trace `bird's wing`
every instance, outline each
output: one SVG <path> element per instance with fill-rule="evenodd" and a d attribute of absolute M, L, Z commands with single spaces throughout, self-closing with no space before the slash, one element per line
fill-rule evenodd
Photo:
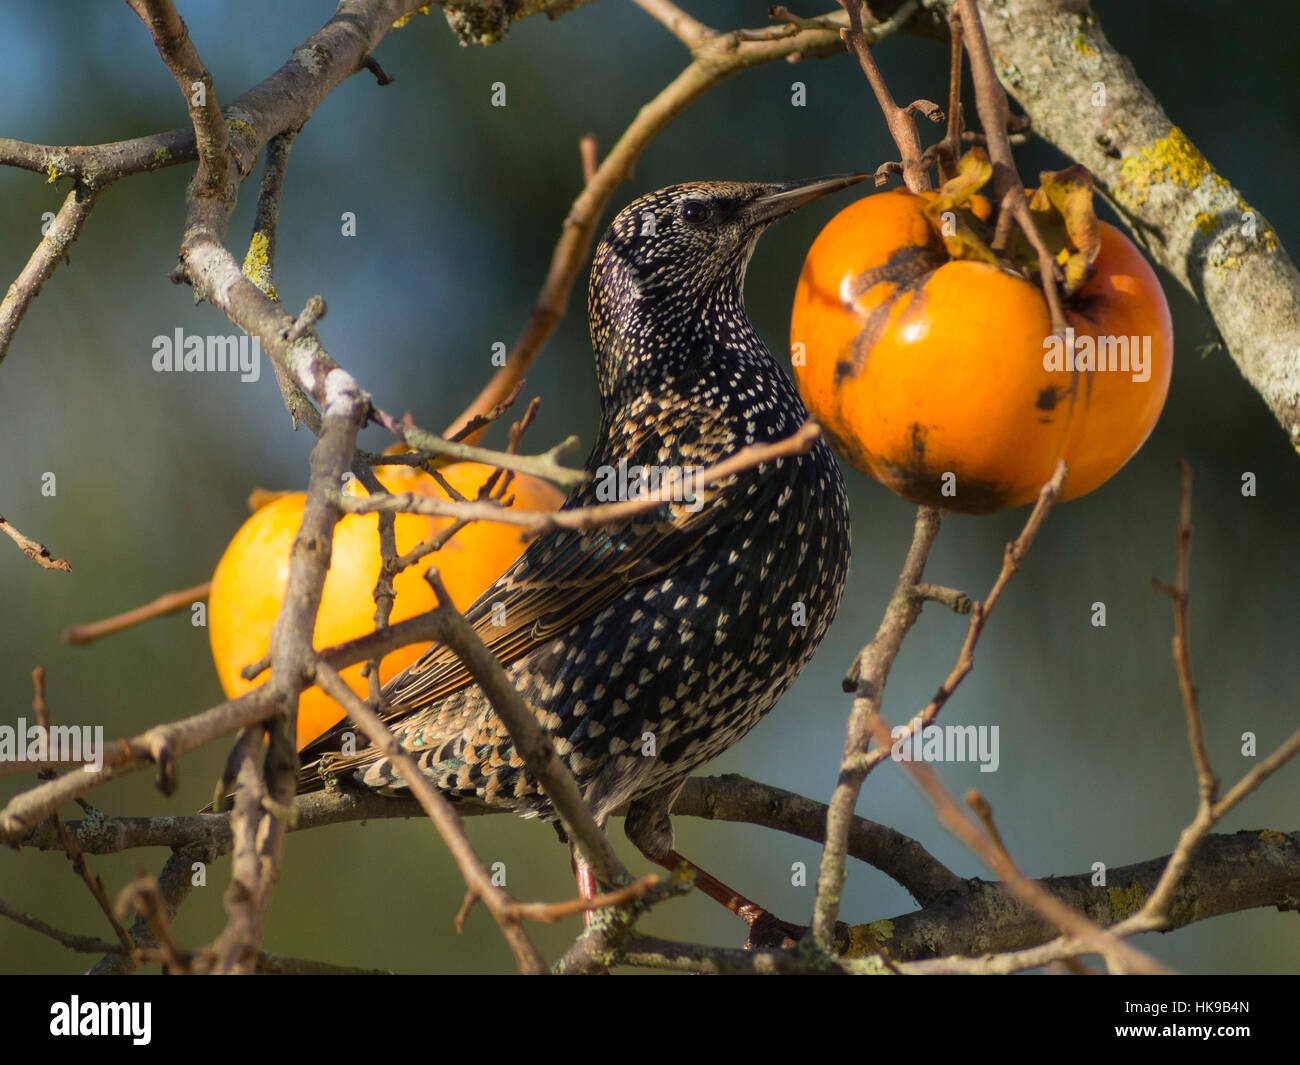
<path fill-rule="evenodd" d="M 585 619 L 595 615 L 633 586 L 669 572 L 705 538 L 754 508 L 766 506 L 765 496 L 779 490 L 774 478 L 762 477 L 760 471 L 747 470 L 702 493 L 702 506 L 668 502 L 652 511 L 592 528 L 555 530 L 534 540 L 520 559 L 464 613 L 467 621 L 502 664 L 507 665 Z M 623 441 L 630 467 L 638 464 L 703 466 L 736 451 L 736 441 L 719 419 L 701 419 L 700 412 L 674 411 L 683 423 L 667 437 L 673 445 L 664 447 L 664 426 L 661 421 Z M 449 648 L 436 644 L 385 686 L 386 720 L 394 721 L 431 706 L 474 683 L 469 670 Z M 356 727 L 345 721 L 305 747 L 300 756 L 304 765 L 338 746 L 337 736 Z M 594 483 L 587 483 L 565 502 L 565 511 L 599 502 Z M 746 494 L 745 506 L 734 506 L 736 493 Z M 360 765 L 369 755 L 359 751 L 354 757 Z M 343 768 L 347 758 L 332 763 Z"/>

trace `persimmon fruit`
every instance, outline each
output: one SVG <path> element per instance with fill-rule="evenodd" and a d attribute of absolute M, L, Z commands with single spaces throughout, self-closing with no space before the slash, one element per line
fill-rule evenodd
<path fill-rule="evenodd" d="M 1041 210 L 1068 199 L 1056 229 L 1066 283 L 1062 306 L 1074 336 L 1074 368 L 1056 338 L 1036 270 L 994 256 L 977 233 L 989 217 L 988 202 L 969 191 L 988 172 L 984 160 L 975 158 L 962 190 L 915 195 L 900 189 L 871 195 L 842 210 L 820 233 L 807 256 L 796 291 L 790 332 L 795 376 L 804 400 L 842 457 L 909 500 L 969 513 L 986 513 L 1031 502 L 1062 457 L 1070 468 L 1060 499 L 1076 498 L 1098 487 L 1128 461 L 1152 431 L 1167 394 L 1174 348 L 1170 316 L 1161 285 L 1143 256 L 1123 233 L 1092 215 L 1090 176 L 1061 195 L 1060 175 L 1079 182 L 1079 168 L 1044 176 Z M 1090 249 L 1083 255 L 1062 234 L 1062 230 L 1087 231 Z"/>
<path fill-rule="evenodd" d="M 289 492 L 260 507 L 236 533 L 216 567 L 209 597 L 208 624 L 213 657 L 223 689 L 231 699 L 266 681 L 267 673 L 252 683 L 241 677 L 241 669 L 267 654 L 272 629 L 287 587 L 291 548 L 304 513 L 306 494 Z M 512 564 L 525 548 L 518 525 L 481 521 L 468 524 L 441 548 L 395 576 L 395 600 L 389 621 L 399 621 L 435 607 L 435 596 L 422 574 L 435 565 L 457 609 L 466 608 Z M 381 562 L 377 515 L 345 515 L 336 526 L 330 563 L 314 634 L 314 646 L 322 649 L 373 631 L 373 592 Z M 344 717 L 342 708 L 315 686 L 300 694 L 297 731 L 299 749 Z M 517 473 L 506 490 L 516 509 L 554 511 L 563 503 L 563 494 L 543 480 Z M 413 492 L 443 499 L 450 498 L 434 478 L 415 468 L 391 466 L 378 469 L 377 477 L 390 492 Z M 395 523 L 397 552 L 402 555 L 452 524 L 449 518 L 397 513 Z M 459 493 L 472 501 L 494 468 L 463 461 L 438 471 Z M 428 645 L 411 645 L 389 653 L 380 663 L 380 680 L 385 683 L 417 658 Z M 359 664 L 341 672 L 351 688 L 363 697 L 368 689 Z M 348 491 L 360 495 L 365 490 L 351 480 Z"/>

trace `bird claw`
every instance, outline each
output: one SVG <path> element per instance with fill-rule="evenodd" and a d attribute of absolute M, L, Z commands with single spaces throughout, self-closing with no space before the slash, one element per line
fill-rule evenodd
<path fill-rule="evenodd" d="M 749 951 L 792 947 L 808 933 L 808 927 L 796 925 L 778 918 L 770 912 L 757 907 L 747 908 L 739 914 L 750 927 L 750 933 L 742 948 Z"/>

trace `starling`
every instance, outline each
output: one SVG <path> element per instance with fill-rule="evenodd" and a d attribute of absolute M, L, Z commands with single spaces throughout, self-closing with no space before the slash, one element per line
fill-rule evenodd
<path fill-rule="evenodd" d="M 599 823 L 627 803 L 626 835 L 650 860 L 673 869 L 679 864 L 668 814 L 688 775 L 745 736 L 780 698 L 812 656 L 833 620 L 845 584 L 850 550 L 848 506 L 839 466 L 823 440 L 806 454 L 776 459 L 626 521 L 543 535 L 464 613 L 552 735 Z M 849 176 L 779 184 L 715 182 L 676 185 L 635 200 L 617 216 L 597 248 L 590 277 L 589 311 L 601 410 L 598 438 L 585 466 L 592 479 L 566 499 L 566 509 L 609 501 L 611 486 L 667 468 L 691 471 L 717 463 L 750 444 L 778 441 L 797 431 L 808 416 L 795 387 L 755 332 L 743 307 L 743 277 L 758 238 L 769 224 L 797 207 L 862 179 Z M 482 804 L 554 822 L 555 814 L 482 691 L 455 655 L 436 645 L 384 687 L 388 724 L 421 769 L 452 801 Z M 401 794 L 405 786 L 388 760 L 371 746 L 336 754 L 346 721 L 304 749 L 299 791 L 317 790 L 329 780 L 349 780 L 384 793 Z M 753 923 L 757 907 L 701 872 L 696 884 Z"/>

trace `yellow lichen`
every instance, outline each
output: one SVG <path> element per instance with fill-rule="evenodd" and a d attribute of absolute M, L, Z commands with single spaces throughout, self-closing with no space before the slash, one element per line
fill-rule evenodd
<path fill-rule="evenodd" d="M 247 140 L 252 141 L 256 139 L 256 129 L 248 122 L 241 119 L 227 118 L 226 123 L 228 130 L 230 134 L 237 134 Z"/>
<path fill-rule="evenodd" d="M 1218 218 L 1213 212 L 1203 212 L 1198 213 L 1195 220 L 1198 232 L 1201 236 L 1207 236 L 1214 232 L 1218 225 Z"/>
<path fill-rule="evenodd" d="M 1083 31 L 1079 32 L 1074 41 L 1074 47 L 1076 51 L 1090 58 L 1098 58 L 1099 52 L 1090 43 Z"/>
<path fill-rule="evenodd" d="M 392 28 L 395 30 L 402 29 L 418 15 L 428 15 L 430 10 L 430 5 L 424 5 L 416 10 L 400 17 L 397 21 L 394 22 Z"/>
<path fill-rule="evenodd" d="M 153 159 L 156 166 L 162 166 L 167 164 L 170 160 L 170 150 L 164 146 L 157 147 L 153 154 Z"/>
<path fill-rule="evenodd" d="M 1132 188 L 1136 202 L 1143 203 L 1153 185 L 1174 184 L 1190 191 L 1208 178 L 1220 185 L 1227 185 L 1226 181 L 1214 173 L 1210 164 L 1179 128 L 1174 127 L 1167 136 L 1123 160 L 1119 170 L 1124 181 Z"/>
<path fill-rule="evenodd" d="M 850 931 L 849 942 L 845 953 L 845 957 L 856 958 L 875 956 L 878 951 L 878 945 L 893 936 L 894 928 L 892 921 L 884 918 L 866 925 L 853 926 Z"/>
<path fill-rule="evenodd" d="M 1266 829 L 1259 832 L 1259 838 L 1264 841 L 1275 844 L 1282 844 L 1287 842 L 1287 835 L 1275 830 Z"/>
<path fill-rule="evenodd" d="M 1146 891 L 1135 881 L 1126 888 L 1114 887 L 1107 890 L 1114 919 L 1120 919 L 1138 911 L 1146 901 Z"/>
<path fill-rule="evenodd" d="M 881 919 L 871 923 L 867 926 L 869 931 L 879 940 L 887 939 L 892 937 L 894 933 L 894 927 L 892 921 L 885 919 Z"/>
<path fill-rule="evenodd" d="M 58 167 L 55 163 L 51 162 L 47 166 L 46 170 L 47 174 L 47 183 L 53 183 L 62 175 Z"/>
<path fill-rule="evenodd" d="M 271 277 L 269 250 L 269 236 L 263 231 L 259 230 L 253 233 L 241 272 L 270 298 L 278 300 L 278 294 Z"/>

